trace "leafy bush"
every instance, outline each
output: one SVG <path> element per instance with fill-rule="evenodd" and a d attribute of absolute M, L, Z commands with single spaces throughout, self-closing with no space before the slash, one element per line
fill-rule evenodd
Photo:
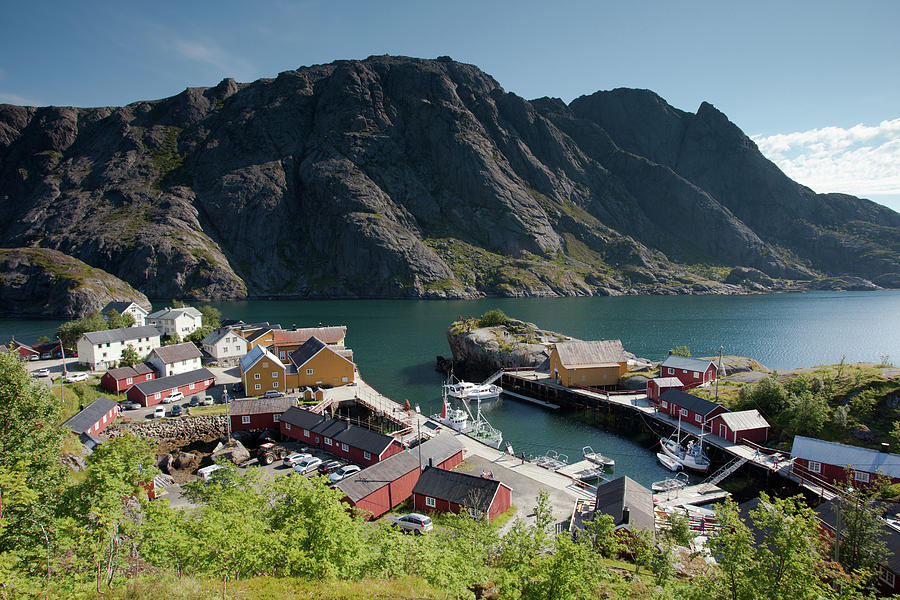
<path fill-rule="evenodd" d="M 690 357 L 692 356 L 689 347 L 685 345 L 679 345 L 669 351 L 669 354 L 673 356 Z"/>
<path fill-rule="evenodd" d="M 511 319 L 500 309 L 495 309 L 485 312 L 477 323 L 479 328 L 487 327 L 502 326 L 507 324 Z"/>

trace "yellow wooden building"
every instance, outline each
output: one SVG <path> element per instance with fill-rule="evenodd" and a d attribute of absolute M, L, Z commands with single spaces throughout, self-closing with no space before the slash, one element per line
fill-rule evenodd
<path fill-rule="evenodd" d="M 356 367 L 352 359 L 352 351 L 340 346 L 328 345 L 316 337 L 312 337 L 289 356 L 292 365 L 287 374 L 288 387 L 293 388 L 319 386 L 336 386 L 346 385 L 355 381 Z"/>
<path fill-rule="evenodd" d="M 268 391 L 274 391 L 287 392 L 288 388 L 287 379 L 287 368 L 276 356 L 261 346 L 254 346 L 239 362 L 245 396 L 260 395 Z"/>
<path fill-rule="evenodd" d="M 551 352 L 550 361 L 550 375 L 565 387 L 595 387 L 614 386 L 627 371 L 628 359 L 620 340 L 602 340 L 598 341 L 574 341 L 557 343 Z"/>

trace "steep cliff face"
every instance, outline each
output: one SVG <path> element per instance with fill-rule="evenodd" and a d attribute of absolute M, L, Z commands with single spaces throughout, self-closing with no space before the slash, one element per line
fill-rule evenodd
<path fill-rule="evenodd" d="M 674 109 L 650 91 L 614 90 L 578 99 L 569 106 L 549 98 L 530 102 L 508 93 L 480 69 L 447 59 L 425 60 L 384 56 L 303 68 L 244 85 L 227 79 L 211 89 L 188 89 L 175 97 L 116 108 L 0 107 L 0 245 L 54 248 L 116 275 L 152 297 L 236 298 L 246 296 L 472 297 L 484 294 L 545 295 L 644 293 L 736 293 L 762 287 L 725 279 L 733 267 L 755 268 L 766 275 L 769 289 L 826 276 L 859 276 L 891 283 L 900 271 L 900 215 L 864 200 L 838 195 L 819 196 L 789 180 L 723 115 L 705 103 L 695 115 Z"/>
<path fill-rule="evenodd" d="M 100 310 L 108 303 L 114 301 L 134 301 L 146 309 L 150 309 L 150 303 L 145 296 L 123 281 L 101 270 L 53 250 L 30 248 L 0 249 L 0 310 L 4 316 L 34 315 L 51 317 L 80 318 L 96 310 Z"/>

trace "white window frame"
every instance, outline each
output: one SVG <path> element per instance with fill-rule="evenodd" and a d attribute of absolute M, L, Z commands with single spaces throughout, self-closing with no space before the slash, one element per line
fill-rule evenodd
<path fill-rule="evenodd" d="M 878 579 L 886 584 L 892 588 L 895 586 L 895 577 L 894 573 L 888 570 L 882 566 L 878 566 Z"/>
<path fill-rule="evenodd" d="M 278 423 L 280 422 L 280 414 L 274 414 L 273 417 L 273 422 Z"/>
<path fill-rule="evenodd" d="M 303 433 L 302 431 L 304 437 L 310 437 L 310 433 L 309 430 L 305 429 L 303 429 Z"/>
<path fill-rule="evenodd" d="M 275 381 L 276 382 L 272 382 L 272 387 L 274 388 L 278 388 L 279 386 L 279 382 Z"/>
<path fill-rule="evenodd" d="M 668 368 L 667 369 L 667 374 L 671 375 L 674 374 L 674 369 L 670 367 Z"/>
<path fill-rule="evenodd" d="M 347 383 L 349 379 L 347 376 L 343 376 L 341 381 L 343 382 L 341 383 Z"/>
<path fill-rule="evenodd" d="M 688 415 L 688 410 L 684 408 L 681 408 L 680 411 L 680 415 L 683 417 L 687 417 Z"/>
<path fill-rule="evenodd" d="M 256 390 L 260 390 L 261 388 L 261 384 L 258 384 L 258 383 L 254 385 L 254 389 Z"/>
<path fill-rule="evenodd" d="M 133 379 L 132 377 L 128 377 L 127 379 L 126 377 L 126 384 L 129 385 L 133 383 Z"/>
<path fill-rule="evenodd" d="M 291 430 L 291 424 L 289 423 L 284 423 L 285 430 Z"/>
<path fill-rule="evenodd" d="M 700 423 L 702 422 L 702 417 L 700 414 L 696 414 L 695 417 L 695 422 Z"/>
<path fill-rule="evenodd" d="M 261 379 L 261 377 L 260 373 L 254 373 L 254 379 L 257 380 Z"/>
<path fill-rule="evenodd" d="M 244 424 L 250 424 L 250 416 L 248 415 L 243 415 L 241 418 L 241 423 Z"/>
<path fill-rule="evenodd" d="M 314 370 L 309 368 L 305 370 L 306 374 L 307 375 L 313 375 L 314 371 Z"/>
<path fill-rule="evenodd" d="M 325 437 L 324 440 L 324 444 L 328 446 L 332 446 L 333 444 L 332 439 L 327 437 Z"/>
<path fill-rule="evenodd" d="M 154 398 L 156 399 L 160 399 L 161 397 L 161 392 L 158 392 L 154 394 Z"/>
<path fill-rule="evenodd" d="M 821 468 L 822 464 L 820 462 L 809 460 L 808 463 L 807 470 L 811 472 L 811 473 L 815 473 L 820 474 L 821 472 Z"/>
<path fill-rule="evenodd" d="M 428 507 L 435 508 L 436 506 L 436 502 L 435 498 L 427 496 L 425 498 L 425 505 Z"/>
<path fill-rule="evenodd" d="M 372 457 L 371 453 L 364 451 L 363 455 L 365 460 L 370 460 Z"/>
<path fill-rule="evenodd" d="M 192 390 L 196 389 L 195 388 L 195 383 L 190 383 L 189 385 L 189 389 Z"/>
<path fill-rule="evenodd" d="M 277 371 L 273 371 L 272 373 L 272 377 L 275 378 L 279 377 L 278 376 L 278 372 Z"/>
<path fill-rule="evenodd" d="M 664 409 L 668 408 L 668 404 L 667 401 L 661 400 L 661 407 Z"/>
<path fill-rule="evenodd" d="M 347 452 L 349 452 L 349 448 L 348 444 L 344 443 L 341 443 L 341 447 L 342 451 Z"/>
<path fill-rule="evenodd" d="M 853 477 L 854 481 L 857 481 L 861 483 L 870 483 L 870 474 L 864 471 L 854 470 L 854 474 Z"/>

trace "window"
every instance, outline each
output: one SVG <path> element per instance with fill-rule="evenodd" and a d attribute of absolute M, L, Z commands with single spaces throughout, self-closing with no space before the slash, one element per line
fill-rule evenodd
<path fill-rule="evenodd" d="M 343 382 L 341 383 L 347 383 L 348 381 L 348 377 L 344 376 L 341 381 Z"/>
<path fill-rule="evenodd" d="M 269 363 L 267 362 L 263 362 L 262 366 L 263 368 L 267 368 L 269 367 Z"/>
<path fill-rule="evenodd" d="M 808 461 L 808 470 L 813 473 L 821 473 L 821 463 L 814 461 L 809 460 L 811 461 Z"/>
<path fill-rule="evenodd" d="M 349 446 L 345 443 L 341 443 L 341 449 L 345 452 L 349 452 Z"/>
<path fill-rule="evenodd" d="M 278 423 L 280 420 L 280 414 L 274 414 L 273 417 L 273 422 Z"/>
<path fill-rule="evenodd" d="M 274 388 L 278 388 L 279 386 L 279 382 L 275 381 L 276 382 L 272 382 L 272 387 Z"/>
<path fill-rule="evenodd" d="M 327 438 L 327 436 L 324 440 L 325 445 L 330 446 L 332 446 L 332 442 L 331 438 Z"/>
<path fill-rule="evenodd" d="M 306 375 L 313 375 L 313 369 L 306 369 Z"/>
<path fill-rule="evenodd" d="M 895 583 L 895 577 L 894 573 L 879 565 L 878 574 L 878 578 L 892 588 L 894 587 Z"/>
<path fill-rule="evenodd" d="M 667 374 L 671 375 L 674 374 L 674 369 L 672 368 L 667 368 Z"/>
<path fill-rule="evenodd" d="M 280 357 L 281 359 L 285 359 L 286 358 L 286 354 L 284 350 L 280 351 Z"/>
<path fill-rule="evenodd" d="M 854 480 L 863 483 L 868 483 L 870 480 L 870 475 L 868 472 L 860 471 L 854 471 Z"/>
<path fill-rule="evenodd" d="M 699 373 L 695 372 L 693 374 L 693 378 L 695 379 L 699 379 Z"/>
<path fill-rule="evenodd" d="M 289 423 L 284 423 L 285 430 L 290 430 L 291 428 L 291 424 Z M 276 415 L 276 417 L 279 417 L 281 415 Z"/>
<path fill-rule="evenodd" d="M 160 399 L 161 397 L 161 393 L 158 392 L 154 394 L 155 399 Z"/>
<path fill-rule="evenodd" d="M 261 377 L 259 373 L 254 373 L 254 379 L 259 380 Z"/>
<path fill-rule="evenodd" d="M 363 455 L 365 460 L 370 460 L 372 457 L 371 453 L 367 452 L 364 452 Z"/>
<path fill-rule="evenodd" d="M 469 508 L 468 510 L 471 517 L 475 519 L 480 519 L 482 516 L 482 512 L 479 510 L 475 508 Z"/>
<path fill-rule="evenodd" d="M 305 429 L 303 429 L 303 436 L 308 438 L 310 435 L 310 434 L 309 430 Z"/>
<path fill-rule="evenodd" d="M 277 378 L 278 376 L 278 372 L 276 371 L 274 371 L 271 373 L 273 378 Z"/>
<path fill-rule="evenodd" d="M 682 374 L 686 374 L 687 372 L 688 371 L 683 369 L 681 370 Z"/>
<path fill-rule="evenodd" d="M 702 416 L 698 414 L 699 415 L 695 415 L 695 422 L 699 423 L 702 422 Z"/>
<path fill-rule="evenodd" d="M 260 390 L 261 388 L 261 384 L 255 384 L 254 387 L 255 390 Z"/>
<path fill-rule="evenodd" d="M 133 380 L 133 378 L 129 377 L 127 378 L 126 379 L 126 384 L 132 384 Z"/>
<path fill-rule="evenodd" d="M 195 383 L 190 383 L 189 388 L 190 390 L 194 390 L 195 388 Z"/>
<path fill-rule="evenodd" d="M 436 503 L 435 498 L 426 496 L 425 501 L 425 505 L 432 508 L 436 507 Z"/>
<path fill-rule="evenodd" d="M 665 409 L 669 406 L 668 405 L 667 401 L 661 401 L 661 405 L 663 409 Z"/>
<path fill-rule="evenodd" d="M 245 415 L 241 417 L 241 420 L 242 424 L 250 424 L 250 417 L 249 415 Z"/>
<path fill-rule="evenodd" d="M 687 417 L 688 415 L 688 410 L 683 408 L 681 409 L 680 410 L 680 415 L 684 417 Z"/>

